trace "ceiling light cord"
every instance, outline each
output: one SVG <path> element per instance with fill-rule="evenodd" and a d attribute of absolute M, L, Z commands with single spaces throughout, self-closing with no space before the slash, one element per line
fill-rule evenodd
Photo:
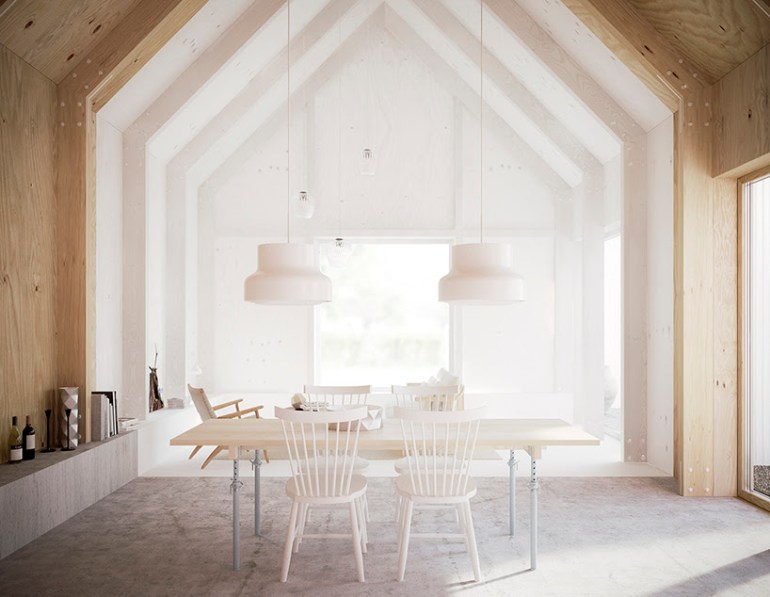
<path fill-rule="evenodd" d="M 286 216 L 287 220 L 287 243 L 291 242 L 290 222 L 291 202 L 291 179 L 290 175 L 291 167 L 290 157 L 291 137 L 291 110 L 290 106 L 291 98 L 291 83 L 290 79 L 291 57 L 290 47 L 291 43 L 291 17 L 290 8 L 291 0 L 287 0 L 287 212 Z"/>
<path fill-rule="evenodd" d="M 484 6 L 484 0 L 480 0 L 480 112 L 479 116 L 480 130 L 479 134 L 480 152 L 480 173 L 479 177 L 480 195 L 480 241 L 483 245 L 483 205 L 484 201 L 483 197 L 484 159 L 483 126 L 484 95 L 483 72 L 483 48 L 484 26 L 483 20 Z"/>

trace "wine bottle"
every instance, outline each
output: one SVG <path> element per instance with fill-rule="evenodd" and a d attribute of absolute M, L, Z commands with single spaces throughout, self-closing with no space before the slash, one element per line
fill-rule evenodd
<path fill-rule="evenodd" d="M 18 420 L 17 416 L 12 416 L 12 424 L 9 437 L 10 457 L 10 463 L 17 463 L 22 461 L 22 442 L 21 435 L 18 428 Z"/>
<path fill-rule="evenodd" d="M 23 454 L 23 460 L 31 460 L 35 458 L 35 430 L 31 423 L 31 419 L 30 415 L 26 415 L 26 425 L 23 430 L 22 434 Z"/>

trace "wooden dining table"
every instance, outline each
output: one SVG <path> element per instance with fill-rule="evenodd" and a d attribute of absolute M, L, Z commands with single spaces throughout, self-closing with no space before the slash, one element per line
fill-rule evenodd
<path fill-rule="evenodd" d="M 490 450 L 509 452 L 509 534 L 515 535 L 515 509 L 516 505 L 515 472 L 517 464 L 516 450 L 526 451 L 531 459 L 529 476 L 530 504 L 530 567 L 533 571 L 537 566 L 538 502 L 539 483 L 537 473 L 537 463 L 544 449 L 550 446 L 586 446 L 599 444 L 599 439 L 587 433 L 579 427 L 557 419 L 483 419 L 480 424 L 476 447 L 477 451 Z M 244 449 L 254 450 L 254 484 L 255 534 L 260 535 L 260 470 L 262 463 L 261 450 L 283 450 L 286 446 L 280 420 L 274 419 L 210 419 L 171 439 L 170 444 L 174 446 L 224 446 L 233 462 L 233 475 L 231 481 L 233 500 L 233 569 L 240 569 L 240 508 L 239 491 L 242 486 L 239 475 L 239 458 Z M 403 448 L 403 437 L 399 420 L 385 419 L 381 428 L 373 430 L 362 430 L 359 435 L 359 451 L 383 451 L 394 452 Z"/>

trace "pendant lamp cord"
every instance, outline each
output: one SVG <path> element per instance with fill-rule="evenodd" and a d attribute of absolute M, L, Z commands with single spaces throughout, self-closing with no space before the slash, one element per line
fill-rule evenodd
<path fill-rule="evenodd" d="M 287 217 L 287 243 L 290 243 L 291 234 L 290 229 L 291 195 L 291 179 L 290 175 L 291 165 L 290 158 L 291 136 L 291 110 L 290 106 L 291 98 L 291 83 L 290 79 L 291 57 L 290 47 L 291 43 L 291 17 L 290 8 L 291 0 L 287 0 Z"/>
<path fill-rule="evenodd" d="M 484 51 L 483 47 L 484 27 L 483 19 L 484 7 L 484 0 L 480 0 L 480 93 L 480 112 L 479 116 L 480 128 L 480 132 L 479 136 L 480 142 L 480 174 L 479 178 L 480 190 L 480 241 L 483 245 L 483 205 L 484 201 L 483 196 L 484 160 L 483 127 L 484 94 L 483 73 L 483 55 Z"/>

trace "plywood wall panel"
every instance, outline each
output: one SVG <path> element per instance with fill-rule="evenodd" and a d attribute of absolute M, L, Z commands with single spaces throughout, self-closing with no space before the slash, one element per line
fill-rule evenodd
<path fill-rule="evenodd" d="M 770 45 L 767 46 L 722 79 L 717 85 L 720 98 L 721 114 L 717 122 L 719 138 L 719 143 L 715 146 L 714 159 L 714 175 L 723 175 L 728 173 L 732 176 L 740 176 L 770 164 Z"/>
<path fill-rule="evenodd" d="M 3 12 L 0 22 L 0 41 L 29 64 L 58 84 L 72 68 L 87 56 L 89 51 L 108 35 L 111 31 L 137 4 L 138 0 L 56 0 L 16 0 Z"/>
<path fill-rule="evenodd" d="M 671 47 L 687 58 L 691 63 L 709 82 L 713 83 L 742 63 L 764 46 L 770 42 L 770 20 L 761 8 L 752 0 L 629 0 L 635 10 L 654 26 L 657 31 L 664 36 Z"/>
<path fill-rule="evenodd" d="M 11 415 L 19 416 L 21 425 L 26 414 L 32 415 L 40 442 L 44 436 L 45 423 L 44 410 L 49 407 L 52 389 L 56 384 L 56 366 L 54 305 L 56 298 L 54 259 L 56 249 L 54 241 L 55 211 L 53 154 L 55 85 L 0 44 L 0 181 L 0 389 L 0 438 L 7 438 Z M 6 462 L 9 456 L 6 440 L 0 443 L 0 462 Z"/>
<path fill-rule="evenodd" d="M 713 181 L 714 203 L 714 261 L 713 265 L 714 295 L 714 419 L 719 422 L 714 428 L 714 496 L 735 496 L 737 491 L 737 481 L 738 371 L 738 268 L 738 192 L 736 179 L 717 179 Z"/>

